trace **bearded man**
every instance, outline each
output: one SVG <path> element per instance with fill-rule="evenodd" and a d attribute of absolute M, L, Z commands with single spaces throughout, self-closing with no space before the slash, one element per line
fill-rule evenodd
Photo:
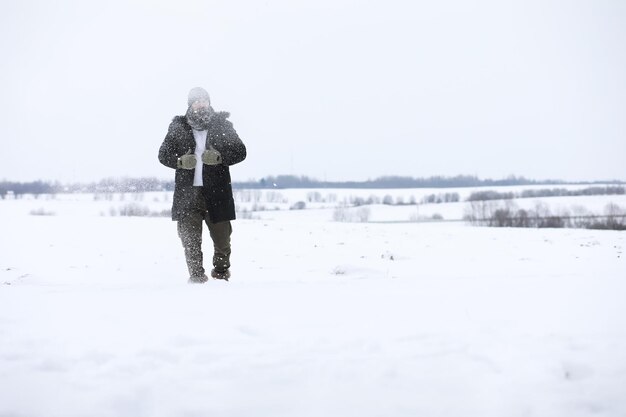
<path fill-rule="evenodd" d="M 172 220 L 177 221 L 177 230 L 183 246 L 188 269 L 190 283 L 203 283 L 208 280 L 203 264 L 202 241 L 203 222 L 207 225 L 214 246 L 212 278 L 228 280 L 230 276 L 231 237 L 232 229 L 231 220 L 235 220 L 235 209 L 229 167 L 244 160 L 247 154 L 246 148 L 228 119 L 229 112 L 215 112 L 211 106 L 209 94 L 202 87 L 195 87 L 188 94 L 188 108 L 186 114 L 174 117 L 159 151 L 159 161 L 164 165 L 175 170 L 175 186 L 172 210 Z"/>

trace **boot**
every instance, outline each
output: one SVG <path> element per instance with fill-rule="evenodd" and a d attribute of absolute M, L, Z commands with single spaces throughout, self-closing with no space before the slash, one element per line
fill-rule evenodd
<path fill-rule="evenodd" d="M 188 281 L 189 284 L 202 284 L 207 282 L 208 280 L 208 278 L 205 273 L 201 276 L 191 276 Z"/>
<path fill-rule="evenodd" d="M 212 278 L 217 279 L 228 281 L 231 275 L 229 270 L 228 269 L 221 271 L 215 270 L 217 269 L 212 269 L 211 274 Z"/>

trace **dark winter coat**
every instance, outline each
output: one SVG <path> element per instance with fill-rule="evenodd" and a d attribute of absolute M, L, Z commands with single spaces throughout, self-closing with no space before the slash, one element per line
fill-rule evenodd
<path fill-rule="evenodd" d="M 246 148 L 233 127 L 232 123 L 226 119 L 230 115 L 225 112 L 219 112 L 214 114 L 207 132 L 206 147 L 212 146 L 221 153 L 223 164 L 211 166 L 203 164 L 203 192 L 211 221 L 218 222 L 235 219 L 235 207 L 233 198 L 229 166 L 243 161 L 246 157 Z M 188 123 L 185 116 L 176 116 L 171 123 L 166 136 L 159 150 L 159 161 L 164 165 L 170 168 L 176 169 L 175 178 L 175 187 L 172 210 L 172 219 L 176 221 L 182 219 L 191 209 L 192 205 L 194 170 L 177 169 L 177 160 L 182 155 L 195 152 L 196 145 L 191 126 Z"/>

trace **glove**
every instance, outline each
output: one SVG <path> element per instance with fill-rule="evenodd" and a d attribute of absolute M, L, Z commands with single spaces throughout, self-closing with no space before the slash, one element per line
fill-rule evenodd
<path fill-rule="evenodd" d="M 188 153 L 179 157 L 177 161 L 177 168 L 190 170 L 195 168 L 196 167 L 197 159 L 195 154 L 192 154 L 188 152 Z"/>
<path fill-rule="evenodd" d="M 207 165 L 217 165 L 222 163 L 222 158 L 220 152 L 212 148 L 204 151 L 201 157 L 203 163 Z"/>

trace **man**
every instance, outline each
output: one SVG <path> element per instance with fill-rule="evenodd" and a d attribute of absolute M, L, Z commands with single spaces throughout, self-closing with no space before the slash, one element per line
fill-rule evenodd
<path fill-rule="evenodd" d="M 215 112 L 211 106 L 208 93 L 202 88 L 196 87 L 189 92 L 187 115 L 175 116 L 169 127 L 168 132 L 159 150 L 159 161 L 164 165 L 175 170 L 175 186 L 172 210 L 172 219 L 177 222 L 178 234 L 182 242 L 190 277 L 189 283 L 203 283 L 208 280 L 203 266 L 202 239 L 203 221 L 207 224 L 214 246 L 212 278 L 228 280 L 230 276 L 231 235 L 232 229 L 230 221 L 235 219 L 235 208 L 233 199 L 229 166 L 243 161 L 246 157 L 246 148 L 233 127 L 227 112 Z"/>

